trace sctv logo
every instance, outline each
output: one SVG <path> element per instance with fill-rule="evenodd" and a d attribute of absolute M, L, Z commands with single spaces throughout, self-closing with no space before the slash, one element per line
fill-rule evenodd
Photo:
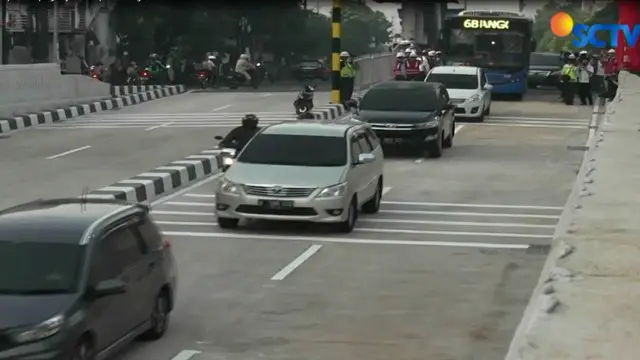
<path fill-rule="evenodd" d="M 550 29 L 555 36 L 561 37 L 565 37 L 572 34 L 577 38 L 570 42 L 575 48 L 582 48 L 589 45 L 599 48 L 603 48 L 607 47 L 614 48 L 618 46 L 618 35 L 621 33 L 630 47 L 634 47 L 640 38 L 640 24 L 635 24 L 632 29 L 628 25 L 622 24 L 595 24 L 590 26 L 583 24 L 576 24 L 571 16 L 564 12 L 560 12 L 552 16 L 550 22 Z M 599 32 L 608 32 L 608 41 L 598 39 L 596 35 Z"/>

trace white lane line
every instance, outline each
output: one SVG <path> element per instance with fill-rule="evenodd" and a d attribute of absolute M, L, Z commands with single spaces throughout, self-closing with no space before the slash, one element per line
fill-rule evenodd
<path fill-rule="evenodd" d="M 483 122 L 485 123 L 471 124 L 469 125 L 476 126 L 492 126 L 513 127 L 517 127 L 540 128 L 548 128 L 569 129 L 585 129 L 586 125 L 581 126 L 559 125 L 541 125 L 525 124 L 515 123 L 511 124 L 505 123 L 499 123 Z"/>
<path fill-rule="evenodd" d="M 561 216 L 557 215 L 522 214 L 498 213 L 468 212 L 457 212 L 435 211 L 423 211 L 401 210 L 380 210 L 379 213 L 410 215 L 432 215 L 455 216 L 486 217 L 524 218 L 547 219 L 552 219 L 557 220 Z M 158 210 L 154 210 L 152 214 L 163 215 L 190 216 L 212 216 L 213 212 L 194 212 L 180 211 Z M 213 207 L 216 205 L 212 204 L 208 207 Z"/>
<path fill-rule="evenodd" d="M 201 353 L 200 351 L 192 350 L 183 350 L 178 353 L 178 354 L 171 358 L 171 360 L 188 360 L 192 358 L 194 356 Z"/>
<path fill-rule="evenodd" d="M 382 191 L 382 196 L 384 196 L 393 188 L 391 187 L 384 187 Z"/>
<path fill-rule="evenodd" d="M 540 206 L 510 205 L 488 204 L 474 204 L 452 203 L 442 203 L 420 202 L 387 201 L 382 201 L 381 204 L 394 205 L 398 205 L 418 207 L 452 207 L 475 208 L 491 208 L 537 210 L 562 210 L 562 207 Z M 214 207 L 215 203 L 189 202 L 167 202 L 167 205 L 180 206 L 199 206 Z M 390 191 L 392 187 L 385 187 L 383 190 L 383 196 Z M 194 197 L 201 197 L 200 195 L 193 196 L 197 194 L 185 194 L 185 196 Z M 213 198 L 216 196 L 210 195 L 206 198 Z"/>
<path fill-rule="evenodd" d="M 272 279 L 270 280 L 279 281 L 284 279 L 299 267 L 321 249 L 323 245 L 312 245 L 291 262 L 270 278 Z"/>
<path fill-rule="evenodd" d="M 585 119 L 575 118 L 554 118 L 534 117 L 500 116 L 490 116 L 486 118 L 491 120 L 495 119 L 517 121 L 535 121 L 558 122 L 567 122 L 565 121 L 572 122 L 570 121 L 576 122 L 585 121 Z"/>
<path fill-rule="evenodd" d="M 485 217 L 494 217 L 517 218 L 525 218 L 548 219 L 560 219 L 559 215 L 524 214 L 522 213 L 496 213 L 474 212 L 439 211 L 404 210 L 379 210 L 379 213 L 411 215 L 433 215 L 456 216 Z"/>
<path fill-rule="evenodd" d="M 210 111 L 214 112 L 228 108 L 232 106 L 232 104 L 227 104 L 229 105 L 226 105 L 216 108 Z"/>
<path fill-rule="evenodd" d="M 218 173 L 199 181 L 181 190 L 175 192 L 151 202 L 151 208 L 162 204 L 174 198 L 182 195 L 192 190 L 209 182 L 216 180 L 225 173 Z M 156 210 L 154 213 L 158 213 Z"/>
<path fill-rule="evenodd" d="M 64 152 L 48 157 L 46 158 L 49 159 L 54 159 L 62 157 L 68 155 L 84 150 L 91 148 L 91 146 L 87 146 L 89 145 L 77 148 Z"/>
<path fill-rule="evenodd" d="M 193 193 L 189 193 L 184 195 L 185 197 L 200 198 L 215 198 L 215 195 L 211 194 L 203 194 Z"/>
<path fill-rule="evenodd" d="M 493 208 L 516 209 L 555 210 L 563 210 L 563 207 L 551 206 L 520 205 L 485 204 L 465 203 L 449 203 L 427 202 L 413 202 L 391 201 L 382 201 L 382 204 L 396 205 L 417 206 L 445 207 L 457 207 L 480 208 Z"/>
<path fill-rule="evenodd" d="M 170 122 L 159 125 L 150 127 L 144 130 L 146 131 L 150 131 L 161 128 L 169 126 L 173 124 L 173 122 Z"/>
<path fill-rule="evenodd" d="M 445 221 L 419 220 L 391 219 L 359 218 L 357 222 L 364 223 L 380 223 L 403 224 L 430 225 L 459 226 L 484 227 L 510 227 L 554 229 L 557 225 L 546 225 L 522 223 L 501 223 L 479 222 L 467 222 Z M 217 222 L 200 222 L 178 221 L 166 221 L 160 220 L 155 222 L 160 225 L 187 226 L 216 226 Z M 211 216 L 213 214 L 207 214 Z"/>
<path fill-rule="evenodd" d="M 468 242 L 419 241 L 393 240 L 328 237 L 315 237 L 293 236 L 273 235 L 251 234 L 243 234 L 216 232 L 204 233 L 206 232 L 190 232 L 168 231 L 163 231 L 163 235 L 172 236 L 216 238 L 246 239 L 251 240 L 257 239 L 272 240 L 303 241 L 334 243 L 365 244 L 388 245 L 403 245 L 426 246 L 455 247 L 478 248 L 507 249 L 514 249 L 525 250 L 531 246 L 527 244 L 510 244 L 490 243 Z"/>

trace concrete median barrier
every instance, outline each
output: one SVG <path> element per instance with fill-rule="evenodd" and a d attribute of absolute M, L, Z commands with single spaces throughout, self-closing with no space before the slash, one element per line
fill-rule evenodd
<path fill-rule="evenodd" d="M 27 65 L 0 65 L 0 85 L 2 83 L 0 101 L 0 118 L 7 118 L 22 114 L 40 111 L 44 109 L 82 102 L 91 102 L 110 97 L 110 84 L 103 83 L 82 75 L 61 75 L 59 64 L 31 64 Z"/>
<path fill-rule="evenodd" d="M 133 177 L 90 192 L 86 197 L 91 198 L 115 199 L 138 202 L 150 202 L 160 197 L 220 172 L 222 167 L 220 158 L 216 149 L 209 149 L 201 152 L 148 171 Z"/>
<path fill-rule="evenodd" d="M 640 312 L 638 278 L 640 271 L 640 243 L 637 238 L 640 228 L 637 213 L 640 200 L 638 188 L 640 176 L 640 119 L 637 115 L 637 105 L 640 100 L 640 80 L 638 76 L 622 72 L 617 96 L 607 107 L 599 122 L 592 127 L 581 169 L 556 231 L 553 248 L 545 265 L 538 284 L 512 341 L 506 360 L 573 360 L 598 359 L 635 360 L 640 352 L 640 343 L 636 334 L 640 323 L 637 316 Z"/>
<path fill-rule="evenodd" d="M 16 130 L 20 130 L 44 124 L 49 124 L 84 115 L 97 112 L 121 108 L 169 96 L 177 95 L 185 92 L 186 88 L 182 85 L 174 86 L 159 87 L 143 92 L 138 92 L 118 97 L 110 98 L 89 103 L 68 106 L 51 110 L 40 111 L 16 116 L 12 118 L 0 119 L 0 134 L 6 134 Z"/>

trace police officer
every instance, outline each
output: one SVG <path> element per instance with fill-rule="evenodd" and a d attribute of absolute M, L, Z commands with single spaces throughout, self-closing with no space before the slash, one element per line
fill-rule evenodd
<path fill-rule="evenodd" d="M 340 84 L 340 101 L 343 105 L 347 101 L 351 99 L 354 91 L 355 70 L 351 60 L 350 54 L 346 51 L 340 52 L 340 75 L 341 79 Z"/>
<path fill-rule="evenodd" d="M 573 105 L 575 96 L 577 89 L 577 78 L 576 55 L 570 54 L 567 58 L 567 62 L 563 67 L 561 72 L 562 76 L 563 86 L 563 100 L 565 104 L 569 105 Z"/>

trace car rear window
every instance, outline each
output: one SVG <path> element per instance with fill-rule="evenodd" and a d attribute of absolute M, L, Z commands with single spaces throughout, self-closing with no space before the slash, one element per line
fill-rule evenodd
<path fill-rule="evenodd" d="M 238 163 L 264 164 L 277 165 L 320 167 L 345 166 L 347 162 L 347 157 L 346 142 L 344 137 L 315 136 L 300 135 L 259 134 L 245 148 L 240 155 L 238 159 Z"/>
<path fill-rule="evenodd" d="M 367 92 L 359 104 L 360 110 L 385 111 L 399 111 L 422 112 L 429 112 L 438 109 L 438 101 L 436 95 L 435 88 L 419 87 L 421 88 L 392 88 L 372 89 Z"/>
<path fill-rule="evenodd" d="M 307 68 L 317 68 L 321 66 L 321 65 L 319 62 L 315 61 L 305 61 L 300 63 L 300 67 Z"/>
<path fill-rule="evenodd" d="M 478 79 L 478 75 L 456 74 L 441 74 L 433 73 L 428 75 L 426 79 L 427 82 L 431 82 L 440 83 L 444 85 L 447 89 L 454 89 L 473 90 L 479 88 Z"/>

